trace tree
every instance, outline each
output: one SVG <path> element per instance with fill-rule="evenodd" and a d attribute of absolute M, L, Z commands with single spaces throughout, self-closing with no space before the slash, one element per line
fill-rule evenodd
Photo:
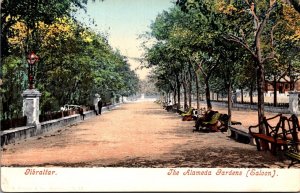
<path fill-rule="evenodd" d="M 70 15 L 70 11 L 73 7 L 77 7 L 84 8 L 84 4 L 86 3 L 86 0 L 64 0 L 58 1 L 54 0 L 42 1 L 28 0 L 24 1 L 20 0 L 2 0 L 1 3 L 1 41 L 1 58 L 3 58 L 11 53 L 8 41 L 11 33 L 13 33 L 12 28 L 17 22 L 21 22 L 25 23 L 28 33 L 26 39 L 25 50 L 27 54 L 31 50 L 36 51 L 37 46 L 39 45 L 40 41 L 38 41 L 38 35 L 37 31 L 39 22 L 43 22 L 47 24 L 52 24 L 55 20 L 57 18 Z M 31 30 L 31 33 L 28 32 Z"/>
<path fill-rule="evenodd" d="M 37 32 L 43 40 L 40 45 L 38 53 L 40 60 L 37 66 L 36 75 L 37 88 L 42 92 L 41 105 L 42 112 L 57 110 L 64 104 L 73 104 L 90 105 L 90 97 L 96 93 L 100 93 L 106 96 L 104 103 L 110 100 L 111 93 L 118 94 L 128 95 L 138 91 L 138 77 L 129 67 L 126 58 L 117 51 L 113 50 L 107 41 L 105 36 L 96 33 L 68 17 L 58 18 L 51 25 L 40 21 Z M 3 66 L 5 70 L 3 76 L 3 88 L 1 91 L 5 97 L 4 104 L 9 104 L 4 107 L 6 117 L 14 117 L 12 112 L 20 112 L 22 105 L 20 101 L 18 106 L 9 107 L 11 100 L 17 98 L 21 100 L 20 96 L 22 91 L 26 88 L 26 84 L 21 88 L 20 84 L 27 81 L 25 77 L 18 74 L 26 74 L 25 63 L 25 59 L 22 50 L 26 34 L 22 33 L 27 27 L 23 22 L 18 22 L 11 28 L 19 30 L 7 40 L 14 54 L 10 54 L 4 62 Z M 20 81 L 10 82 L 15 78 L 20 78 Z M 12 87 L 20 88 L 11 92 Z M 11 67 L 12 62 L 16 64 L 15 67 Z M 18 117 L 18 113 L 14 114 Z"/>
<path fill-rule="evenodd" d="M 1 85 L 1 90 L 0 88 L 1 96 L 1 108 L 2 112 L 1 114 L 1 118 L 6 119 L 21 116 L 21 111 L 18 109 L 21 109 L 23 104 L 22 105 L 22 100 L 20 96 L 20 94 L 26 87 L 27 85 L 25 80 L 24 82 L 24 77 L 26 77 L 26 68 L 23 66 L 22 59 L 14 56 L 9 56 L 4 59 L 2 65 L 3 81 L 3 85 Z"/>
<path fill-rule="evenodd" d="M 179 75 L 180 79 L 177 83 L 177 87 L 182 82 L 184 93 L 184 98 L 186 102 L 186 89 L 191 93 L 192 78 L 195 77 L 197 100 L 197 108 L 199 108 L 199 81 L 201 76 L 205 82 L 206 90 L 207 107 L 211 110 L 212 106 L 210 100 L 210 91 L 209 80 L 213 72 L 219 63 L 218 61 L 219 55 L 216 51 L 214 53 L 215 41 L 218 36 L 218 21 L 216 19 L 216 15 L 212 8 L 212 4 L 207 2 L 200 6 L 202 7 L 201 12 L 192 12 L 186 13 L 179 11 L 176 7 L 158 16 L 152 27 L 151 35 L 161 44 L 167 45 L 170 48 L 165 50 L 164 55 L 173 53 L 172 62 L 180 64 L 181 70 L 177 76 Z M 162 54 L 157 57 L 158 60 L 163 57 Z M 189 101 L 191 101 L 191 94 L 189 94 Z M 194 77 L 192 72 L 194 72 Z"/>
<path fill-rule="evenodd" d="M 177 108 L 179 111 L 181 100 L 180 94 L 181 92 L 181 86 L 184 81 L 184 77 L 182 73 L 184 68 L 181 50 L 171 39 L 173 34 L 175 18 L 180 18 L 179 15 L 180 14 L 179 10 L 174 10 L 170 12 L 164 11 L 162 14 L 158 15 L 155 21 L 151 26 L 150 38 L 156 38 L 156 43 L 150 48 L 145 48 L 146 52 L 145 57 L 148 62 L 147 67 L 156 66 L 166 66 L 161 69 L 168 68 L 166 72 L 171 79 L 174 80 L 174 85 L 171 86 L 175 89 L 173 90 L 174 96 L 177 95 Z M 170 82 L 173 83 L 173 81 Z"/>
<path fill-rule="evenodd" d="M 253 41 L 255 46 L 253 50 L 248 42 L 242 29 L 242 33 L 241 37 L 234 35 L 229 35 L 226 40 L 232 41 L 237 43 L 246 49 L 252 56 L 256 64 L 257 68 L 257 80 L 258 102 L 258 121 L 260 124 L 263 120 L 264 114 L 264 99 L 265 75 L 265 62 L 270 59 L 274 58 L 274 52 L 270 51 L 267 55 L 263 56 L 264 52 L 262 45 L 262 35 L 265 28 L 272 12 L 277 6 L 276 1 L 271 1 L 268 5 L 264 4 L 264 9 L 260 10 L 257 4 L 251 3 L 247 0 L 245 2 L 250 10 L 250 14 L 253 16 L 254 30 L 252 33 L 254 33 L 254 37 Z M 264 126 L 260 125 L 259 131 L 264 133 Z"/>
<path fill-rule="evenodd" d="M 221 22 L 221 26 L 225 27 L 223 37 L 228 41 L 236 43 L 245 49 L 251 56 L 256 65 L 257 73 L 258 107 L 258 119 L 260 123 L 264 116 L 264 101 L 265 71 L 265 64 L 277 58 L 275 56 L 276 51 L 274 48 L 274 39 L 272 31 L 285 12 L 281 3 L 275 0 L 265 1 L 260 1 L 255 4 L 253 1 L 244 0 L 232 1 L 217 0 L 212 4 L 210 4 L 206 1 L 201 1 L 197 0 L 193 1 L 185 0 L 178 0 L 177 3 L 184 12 L 193 12 L 197 11 L 200 15 L 205 10 L 212 7 L 221 15 L 224 15 L 224 22 Z M 290 22 L 287 22 L 294 27 L 292 36 L 288 36 L 293 38 L 297 37 L 297 33 L 296 26 Z M 286 14 L 285 18 L 290 20 L 297 21 L 292 19 L 287 16 L 292 14 Z M 260 131 L 264 130 L 263 126 L 261 126 Z"/>

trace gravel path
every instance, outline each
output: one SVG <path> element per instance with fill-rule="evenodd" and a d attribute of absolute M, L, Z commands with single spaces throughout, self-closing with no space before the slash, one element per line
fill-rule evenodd
<path fill-rule="evenodd" d="M 246 167 L 279 168 L 286 168 L 290 162 L 285 159 L 283 155 L 273 156 L 268 152 L 257 152 L 256 147 L 248 144 L 239 143 L 228 137 L 228 133 L 208 133 L 192 132 L 193 128 L 194 122 L 183 122 L 178 115 L 164 110 L 157 103 L 145 102 L 126 103 L 115 109 L 71 126 L 57 129 L 39 136 L 35 137 L 5 146 L 2 150 L 1 162 L 2 166 L 41 166 L 72 167 L 153 167 L 157 168 L 170 167 L 206 167 L 210 168 L 219 167 L 225 167 L 242 168 Z M 257 112 L 234 112 L 234 119 L 244 122 L 246 126 L 256 122 Z M 219 108 L 220 112 L 226 109 Z M 293 167 L 299 168 L 299 164 Z"/>

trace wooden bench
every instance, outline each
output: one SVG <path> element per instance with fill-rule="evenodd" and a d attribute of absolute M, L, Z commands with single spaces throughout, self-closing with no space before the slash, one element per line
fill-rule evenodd
<path fill-rule="evenodd" d="M 290 167 L 296 163 L 300 163 L 300 132 L 299 121 L 296 115 L 293 114 L 289 119 L 286 119 L 283 129 L 283 133 L 278 135 L 282 136 L 281 137 L 290 142 L 286 145 L 288 146 L 286 152 L 285 150 L 285 154 L 290 160 L 291 158 L 291 162 L 288 167 Z"/>
<path fill-rule="evenodd" d="M 255 140 L 257 148 L 258 151 L 265 150 L 269 150 L 273 153 L 272 154 L 276 155 L 277 151 L 277 149 L 282 147 L 287 148 L 288 141 L 280 137 L 279 136 L 280 131 L 284 131 L 281 129 L 283 129 L 284 121 L 287 119 L 281 114 L 279 114 L 275 116 L 267 119 L 268 118 L 264 117 L 262 123 L 259 124 L 254 126 L 251 126 L 248 128 L 251 135 Z M 257 128 L 261 125 L 265 125 L 264 126 L 266 130 L 266 133 L 253 132 L 252 130 L 253 128 Z M 276 118 L 280 118 L 275 126 L 271 126 L 269 122 L 276 119 Z M 270 149 L 269 144 L 271 145 L 271 149 Z"/>
<path fill-rule="evenodd" d="M 173 107 L 172 105 L 168 105 L 164 107 L 167 111 L 171 111 Z"/>
<path fill-rule="evenodd" d="M 220 114 L 219 120 L 217 121 L 219 121 L 221 125 L 218 126 L 218 129 L 223 132 L 226 132 L 228 129 L 230 116 L 226 114 Z"/>
<path fill-rule="evenodd" d="M 248 129 L 244 127 L 240 124 L 235 124 L 237 125 L 230 125 L 228 126 L 229 136 L 233 138 L 237 141 L 243 142 L 247 144 L 255 145 L 254 142 L 254 140 L 251 134 L 250 134 Z"/>
<path fill-rule="evenodd" d="M 173 105 L 169 105 L 164 108 L 169 112 L 176 112 L 177 110 L 177 105 L 175 104 Z"/>

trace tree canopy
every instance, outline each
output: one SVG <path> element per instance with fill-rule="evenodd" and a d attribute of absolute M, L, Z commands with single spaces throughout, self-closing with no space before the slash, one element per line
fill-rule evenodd
<path fill-rule="evenodd" d="M 164 92 L 179 96 L 175 103 L 180 103 L 180 94 L 183 90 L 184 96 L 186 91 L 185 84 L 192 82 L 192 88 L 196 88 L 196 93 L 205 91 L 207 104 L 207 108 L 213 108 L 210 103 L 211 91 L 217 92 L 226 89 L 229 104 L 231 100 L 230 94 L 236 89 L 248 89 L 252 96 L 255 89 L 258 93 L 258 115 L 260 122 L 264 114 L 264 101 L 265 81 L 266 77 L 281 77 L 289 71 L 299 71 L 297 56 L 299 58 L 299 27 L 300 15 L 292 2 L 271 0 L 258 1 L 242 0 L 229 1 L 223 0 L 178 0 L 175 6 L 159 15 L 151 26 L 150 37 L 151 41 L 155 42 L 151 47 L 146 49 L 145 57 L 151 66 L 155 66 L 154 72 L 157 84 Z M 191 70 L 191 75 L 187 76 Z"/>
<path fill-rule="evenodd" d="M 72 16 L 72 10 L 76 8 L 84 8 L 86 0 L 40 1 L 31 0 L 23 1 L 16 0 L 12 1 L 4 0 L 1 7 L 2 31 L 1 37 L 2 63 L 2 69 L 1 78 L 3 82 L 1 89 L 3 114 L 1 118 L 10 118 L 22 115 L 22 99 L 21 94 L 27 87 L 27 65 L 26 56 L 30 51 L 34 51 L 40 58 L 36 66 L 36 87 L 42 94 L 40 106 L 42 112 L 58 110 L 65 104 L 91 105 L 92 98 L 96 93 L 100 94 L 105 102 L 110 102 L 111 98 L 117 95 L 127 96 L 136 93 L 139 88 L 139 81 L 138 77 L 130 67 L 125 56 L 121 55 L 119 51 L 112 48 L 108 43 L 106 35 L 95 31 L 76 20 Z"/>

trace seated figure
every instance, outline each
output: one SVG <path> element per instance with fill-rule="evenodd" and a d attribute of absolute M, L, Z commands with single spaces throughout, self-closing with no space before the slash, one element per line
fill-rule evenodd
<path fill-rule="evenodd" d="M 199 117 L 196 121 L 195 125 L 196 131 L 203 130 L 204 127 L 206 127 L 211 130 L 213 131 L 217 131 L 218 124 L 218 120 L 220 116 L 220 112 L 219 114 L 218 111 L 209 110 L 205 112 L 204 116 Z"/>
<path fill-rule="evenodd" d="M 187 112 L 185 112 L 181 113 L 182 119 L 184 121 L 189 121 L 193 120 L 194 113 L 195 109 L 191 107 L 192 108 L 189 108 Z"/>

